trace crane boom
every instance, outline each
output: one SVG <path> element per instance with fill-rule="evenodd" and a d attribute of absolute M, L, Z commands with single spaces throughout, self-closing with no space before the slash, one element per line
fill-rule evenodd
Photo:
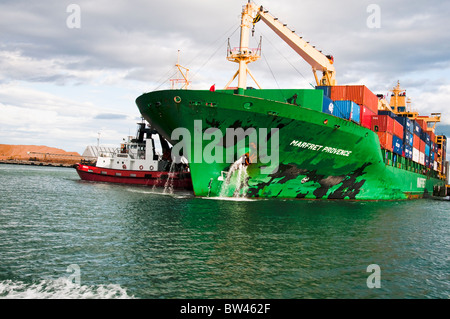
<path fill-rule="evenodd" d="M 335 68 L 333 64 L 333 58 L 330 56 L 326 56 L 306 41 L 296 34 L 267 11 L 266 12 L 261 5 L 254 20 L 254 24 L 261 19 L 267 25 L 284 41 L 309 64 L 311 65 L 316 79 L 317 85 L 336 85 L 335 72 Z M 322 71 L 322 78 L 319 83 L 316 73 L 316 71 Z"/>
<path fill-rule="evenodd" d="M 267 11 L 248 0 L 248 3 L 243 8 L 241 20 L 241 30 L 240 47 L 236 50 L 229 49 L 227 57 L 229 61 L 239 63 L 239 69 L 225 87 L 225 90 L 238 75 L 238 88 L 242 90 L 246 88 L 247 73 L 254 79 L 248 68 L 248 64 L 259 59 L 260 48 L 253 50 L 248 48 L 250 29 L 252 24 L 254 25 L 261 20 L 265 22 L 270 28 L 311 66 L 317 85 L 330 86 L 336 85 L 335 68 L 333 64 L 333 57 L 325 55 L 299 36 Z M 322 72 L 322 76 L 319 81 L 316 71 Z"/>

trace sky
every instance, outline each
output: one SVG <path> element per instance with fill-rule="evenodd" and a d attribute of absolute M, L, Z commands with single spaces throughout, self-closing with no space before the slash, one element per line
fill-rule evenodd
<path fill-rule="evenodd" d="M 87 145 L 117 146 L 125 136 L 135 135 L 140 116 L 134 100 L 143 93 L 170 87 L 170 78 L 177 77 L 175 65 L 179 56 L 181 66 L 188 67 L 192 89 L 208 89 L 213 84 L 222 89 L 237 70 L 237 65 L 226 60 L 227 42 L 233 47 L 239 46 L 240 13 L 247 0 L 172 0 L 164 1 L 148 0 L 80 1 L 44 0 L 40 1 L 0 0 L 0 144 L 44 145 L 82 153 Z M 437 112 L 442 113 L 442 121 L 437 127 L 437 133 L 450 136 L 450 113 L 447 107 L 450 93 L 450 35 L 447 30 L 450 1 L 362 0 L 262 0 L 255 1 L 324 53 L 334 55 L 337 84 L 364 84 L 375 93 L 386 94 L 399 80 L 412 102 L 412 108 L 424 115 Z M 262 58 L 248 66 L 262 88 L 310 88 L 314 81 L 310 66 L 270 30 L 263 22 L 258 22 L 250 46 L 257 47 L 261 38 Z"/>

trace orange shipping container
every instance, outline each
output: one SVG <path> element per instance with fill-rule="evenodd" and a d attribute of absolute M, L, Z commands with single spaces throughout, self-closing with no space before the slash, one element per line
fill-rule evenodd
<path fill-rule="evenodd" d="M 331 86 L 330 89 L 330 98 L 334 101 L 346 100 L 346 86 Z"/>
<path fill-rule="evenodd" d="M 425 153 L 425 141 L 424 141 L 420 139 L 420 145 L 419 150 L 421 153 Z"/>
<path fill-rule="evenodd" d="M 404 134 L 404 130 L 403 125 L 398 122 L 398 121 L 394 119 L 393 122 L 393 131 L 394 135 L 398 137 L 403 140 Z"/>
<path fill-rule="evenodd" d="M 370 109 L 373 112 L 378 113 L 378 97 L 373 93 L 364 85 L 359 85 L 357 86 L 347 86 L 346 91 L 346 96 L 347 100 L 350 100 L 360 105 L 363 105 Z"/>
<path fill-rule="evenodd" d="M 393 146 L 392 140 L 393 142 L 393 136 L 391 133 L 387 132 L 377 132 L 380 142 L 380 146 L 384 149 L 388 150 L 392 152 L 393 150 Z"/>
<path fill-rule="evenodd" d="M 373 113 L 377 114 L 378 110 L 378 97 L 373 93 L 364 85 L 348 85 L 346 86 L 332 86 L 330 91 L 330 98 L 333 100 L 349 100 L 361 106 L 364 106 L 371 110 Z"/>
<path fill-rule="evenodd" d="M 420 146 L 420 141 L 421 141 L 420 137 L 419 137 L 416 135 L 414 135 L 413 140 L 413 147 L 418 150 L 419 150 Z"/>

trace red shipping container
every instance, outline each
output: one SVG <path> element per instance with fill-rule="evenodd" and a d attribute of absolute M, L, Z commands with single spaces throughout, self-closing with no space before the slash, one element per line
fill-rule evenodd
<path fill-rule="evenodd" d="M 425 146 L 426 144 L 424 140 L 423 142 L 420 138 L 420 145 L 419 150 L 421 153 L 425 153 Z"/>
<path fill-rule="evenodd" d="M 420 141 L 421 141 L 420 137 L 419 137 L 416 135 L 414 135 L 413 138 L 413 147 L 417 149 L 418 151 L 420 147 Z"/>
<path fill-rule="evenodd" d="M 360 112 L 361 122 L 361 126 L 371 129 L 371 121 L 373 116 L 378 114 L 371 111 L 371 110 L 364 106 L 360 106 Z"/>
<path fill-rule="evenodd" d="M 422 129 L 422 130 L 426 132 L 427 130 L 427 122 L 424 120 L 422 120 L 418 118 L 416 118 L 416 122 L 419 124 Z"/>
<path fill-rule="evenodd" d="M 393 150 L 392 141 L 393 143 L 393 136 L 391 133 L 387 132 L 377 132 L 378 138 L 379 136 L 380 145 L 382 148 L 388 150 L 392 152 Z"/>
<path fill-rule="evenodd" d="M 373 112 L 378 113 L 378 97 L 373 93 L 364 85 L 357 85 L 355 86 L 347 86 L 346 91 L 346 99 L 355 102 L 356 104 L 363 105 L 370 109 Z"/>
<path fill-rule="evenodd" d="M 333 100 L 349 100 L 361 106 L 365 106 L 366 107 L 376 114 L 378 113 L 378 97 L 373 93 L 364 85 L 349 85 L 345 86 L 332 86 L 330 91 L 330 98 Z"/>
<path fill-rule="evenodd" d="M 372 116 L 371 125 L 371 130 L 372 130 L 376 132 L 388 132 L 392 134 L 393 133 L 394 119 L 387 115 L 374 115 L 376 116 Z"/>
<path fill-rule="evenodd" d="M 398 120 L 393 119 L 393 134 L 403 140 L 404 134 L 404 130 L 403 125 L 398 122 L 396 121 Z"/>
<path fill-rule="evenodd" d="M 435 133 L 431 131 L 429 132 L 430 138 L 432 143 L 436 143 Z"/>

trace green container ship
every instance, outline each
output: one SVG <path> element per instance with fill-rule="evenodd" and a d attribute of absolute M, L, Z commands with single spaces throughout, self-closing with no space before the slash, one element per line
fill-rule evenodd
<path fill-rule="evenodd" d="M 242 11 L 241 37 L 240 48 L 228 50 L 228 60 L 239 63 L 239 69 L 223 90 L 163 90 L 143 94 L 136 99 L 136 104 L 144 118 L 173 145 L 172 156 L 186 156 L 189 164 L 195 196 L 224 197 L 325 199 L 377 200 L 395 200 L 417 198 L 439 193 L 446 183 L 446 137 L 434 135 L 434 126 L 441 116 L 423 117 L 409 111 L 402 105 L 404 97 L 396 88 L 389 104 L 372 93 L 365 86 L 336 86 L 333 56 L 322 54 L 261 7 L 249 2 Z M 248 68 L 248 63 L 258 60 L 260 48 L 248 49 L 248 40 L 251 29 L 261 19 L 312 66 L 317 85 L 316 89 L 249 89 L 246 85 L 247 75 L 253 77 Z M 371 121 L 379 110 L 387 110 L 395 117 L 407 117 L 410 123 L 426 122 L 422 129 L 430 139 L 428 155 L 419 148 L 391 145 L 386 145 L 384 137 L 394 135 L 378 126 L 373 126 Z M 338 113 L 347 105 L 353 106 L 345 117 Z M 423 156 L 413 159 L 409 154 L 410 148 Z M 238 88 L 229 88 L 230 83 L 238 76 Z M 408 127 L 402 127 L 401 131 L 405 138 L 410 136 Z M 420 135 L 415 134 L 414 139 L 420 139 Z M 321 78 L 317 77 L 316 72 L 321 72 Z"/>

